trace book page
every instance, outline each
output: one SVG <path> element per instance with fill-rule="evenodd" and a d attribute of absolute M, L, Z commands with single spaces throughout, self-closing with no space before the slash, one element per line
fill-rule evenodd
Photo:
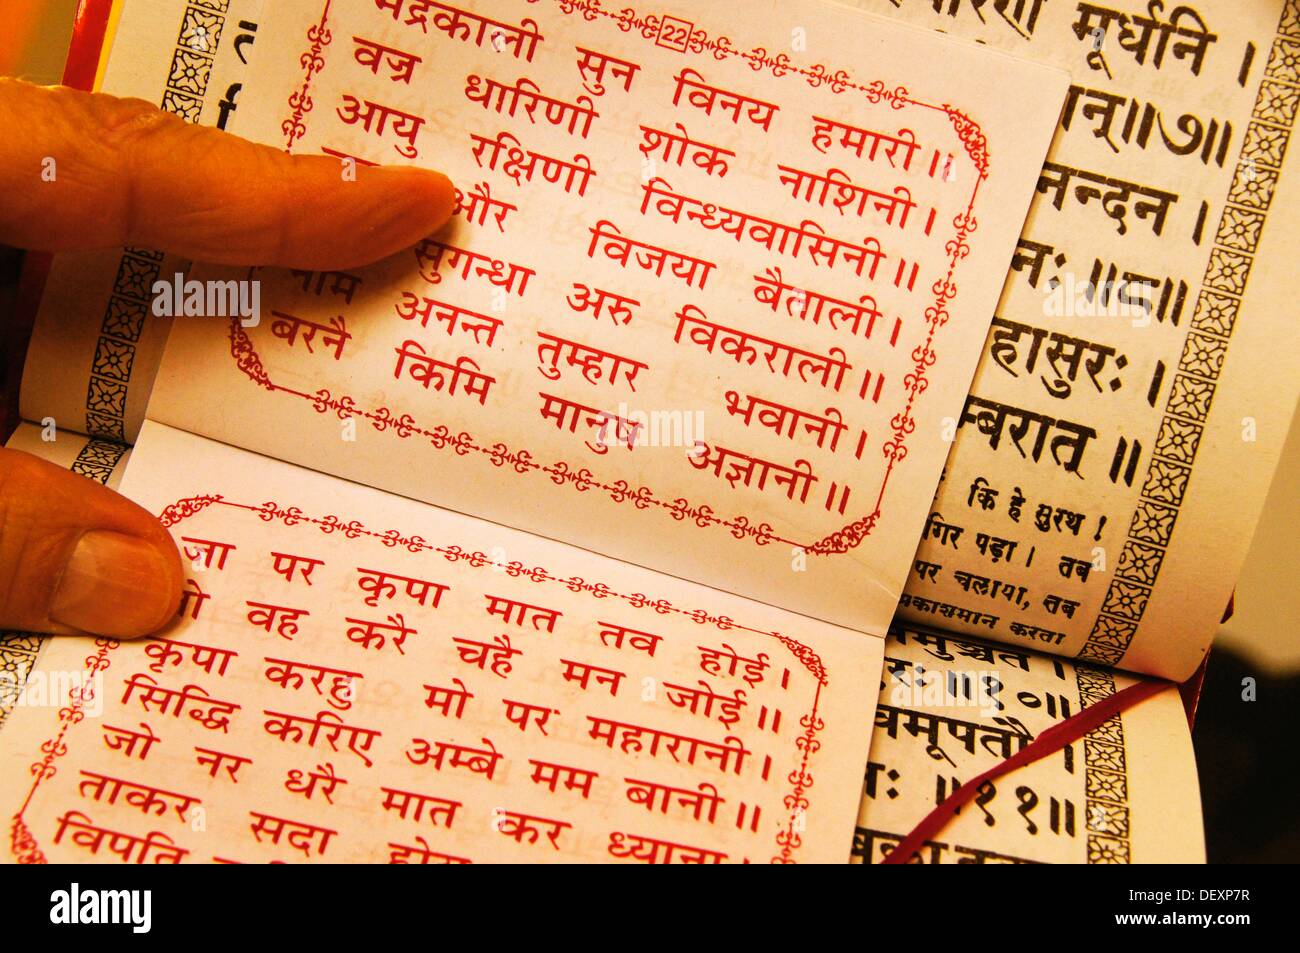
<path fill-rule="evenodd" d="M 153 249 L 133 247 L 60 253 L 53 256 L 28 347 L 21 387 L 20 412 L 27 421 L 51 419 L 62 429 L 121 442 L 132 442 L 141 427 L 171 320 L 152 311 L 153 285 L 160 277 L 189 267 L 189 262 Z M 172 0 L 121 3 L 100 89 L 116 96 L 142 98 L 191 122 L 233 128 L 241 90 L 254 51 L 263 0 L 209 0 L 201 5 Z"/>
<path fill-rule="evenodd" d="M 50 640 L 0 740 L 6 771 L 0 781 L 0 800 L 10 821 L 6 860 L 129 862 L 292 861 L 431 863 L 471 861 L 844 862 L 849 854 L 882 650 L 876 639 L 464 516 L 263 458 L 149 422 L 136 447 L 122 490 L 163 518 L 191 563 L 180 619 L 154 638 L 132 642 L 64 637 Z"/>
<path fill-rule="evenodd" d="M 343 176 L 359 162 L 414 162 L 447 171 L 459 188 L 459 211 L 450 226 L 406 252 L 358 273 L 210 272 L 205 277 L 259 281 L 260 319 L 177 318 L 149 415 L 170 425 L 879 634 L 896 604 L 948 445 L 934 437 L 959 410 L 1059 106 L 1064 76 L 986 50 L 819 2 L 674 3 L 651 10 L 572 3 L 299 2 L 280 4 L 261 31 L 259 60 L 239 131 L 294 152 L 337 154 Z M 1034 91 L 1012 101 L 1006 85 Z"/>
<path fill-rule="evenodd" d="M 1129 676 L 1031 652 L 952 636 L 936 630 L 899 626 L 886 639 L 885 664 L 854 848 L 855 860 L 880 862 L 929 811 L 964 783 L 1018 752 L 1045 729 L 1133 683 Z M 1186 715 L 1176 686 L 1106 721 L 1077 744 L 984 784 L 976 797 L 920 852 L 918 863 L 1204 863 L 1204 840 L 1195 761 Z"/>
<path fill-rule="evenodd" d="M 967 0 L 859 0 L 858 6 L 966 37 L 1067 69 L 1073 78 L 1065 110 L 971 391 L 903 600 L 905 618 L 1102 664 L 1184 680 L 1201 661 L 1228 602 L 1290 423 L 1300 383 L 1300 351 L 1291 343 L 1292 275 L 1299 254 L 1295 149 L 1286 152 L 1300 97 L 1300 6 L 1292 0 L 1197 0 L 1183 5 L 1132 0 L 983 3 Z"/>

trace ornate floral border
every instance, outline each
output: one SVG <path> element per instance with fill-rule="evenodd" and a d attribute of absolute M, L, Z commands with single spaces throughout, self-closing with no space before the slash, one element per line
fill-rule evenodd
<path fill-rule="evenodd" d="M 1136 635 L 1168 548 L 1192 473 L 1217 384 L 1279 179 L 1286 149 L 1300 103 L 1300 0 L 1286 0 L 1217 230 L 1195 310 L 1135 510 L 1115 571 L 1087 640 L 1076 657 L 1107 666 L 1120 665 Z"/>
<path fill-rule="evenodd" d="M 819 736 L 826 725 L 820 712 L 821 690 L 831 682 L 826 668 L 816 650 L 780 632 L 751 627 L 703 608 L 686 608 L 641 592 L 623 593 L 605 584 L 576 576 L 561 577 L 540 566 L 529 567 L 515 560 L 504 564 L 484 553 L 449 544 L 435 544 L 418 535 L 396 529 L 372 530 L 356 519 L 346 520 L 331 514 L 316 518 L 295 506 L 283 506 L 271 500 L 257 506 L 231 501 L 218 494 L 200 494 L 180 499 L 162 509 L 158 519 L 169 529 L 215 505 L 254 515 L 265 522 L 280 522 L 285 526 L 310 525 L 327 535 L 337 533 L 351 540 L 366 537 L 389 548 L 402 548 L 412 553 L 434 553 L 453 563 L 466 562 L 469 566 L 504 572 L 514 578 L 525 578 L 537 584 L 554 584 L 600 599 L 618 599 L 637 609 L 648 609 L 659 615 L 675 614 L 723 632 L 734 630 L 766 636 L 779 642 L 814 680 L 812 708 L 798 719 L 801 730 L 794 743 L 798 764 L 785 778 L 790 787 L 781 804 L 791 812 L 785 826 L 776 833 L 773 863 L 793 863 L 802 843 L 803 817 L 810 803 L 809 792 L 814 783 L 809 761 L 820 748 Z M 48 861 L 23 817 L 43 781 L 58 774 L 57 761 L 68 753 L 68 733 L 83 720 L 88 693 L 85 687 L 70 690 L 68 704 L 59 710 L 58 732 L 40 745 L 38 759 L 29 766 L 34 780 L 17 813 L 11 819 L 11 854 L 21 863 L 44 863 Z M 98 674 L 112 666 L 112 654 L 122 643 L 111 639 L 95 640 L 96 652 L 84 659 L 88 672 Z"/>
<path fill-rule="evenodd" d="M 43 781 L 57 774 L 56 760 L 67 754 L 67 735 L 73 727 L 85 719 L 85 704 L 93 699 L 94 682 L 70 689 L 68 704 L 58 709 L 59 727 L 55 735 L 41 744 L 38 760 L 31 764 L 29 770 L 34 779 L 22 804 L 11 820 L 11 852 L 18 863 L 47 863 L 48 861 L 24 819 L 25 812 Z M 86 671 L 93 676 L 103 672 L 112 665 L 108 655 L 121 644 L 114 639 L 95 639 L 95 652 L 84 659 Z"/>
<path fill-rule="evenodd" d="M 307 37 L 311 45 L 300 57 L 300 64 L 304 70 L 304 77 L 301 86 L 289 96 L 290 116 L 282 123 L 281 130 L 285 136 L 284 152 L 291 152 L 296 141 L 306 133 L 306 117 L 314 105 L 311 95 L 312 82 L 317 74 L 323 70 L 325 64 L 324 48 L 332 42 L 332 32 L 327 28 L 331 0 L 326 0 L 319 21 L 308 29 Z"/>
<path fill-rule="evenodd" d="M 969 238 L 979 228 L 974 208 L 991 165 L 987 141 L 978 122 L 952 104 L 935 104 L 912 97 L 905 86 L 890 88 L 880 79 L 859 84 L 846 69 L 833 70 L 823 64 L 800 66 L 783 53 L 773 55 L 760 46 L 743 52 L 726 36 L 711 37 L 692 23 L 668 16 L 642 15 L 630 6 L 616 12 L 602 8 L 601 0 L 554 0 L 563 14 L 591 21 L 604 17 L 624 33 L 633 32 L 662 48 L 665 28 L 686 28 L 686 38 L 676 52 L 723 59 L 739 58 L 755 71 L 768 70 L 775 76 L 802 79 L 812 88 L 824 88 L 839 96 L 847 91 L 859 94 L 872 104 L 887 103 L 894 111 L 913 106 L 945 113 L 977 173 L 967 207 L 953 219 L 954 237 L 944 246 L 948 257 L 947 274 L 932 285 L 933 299 L 924 312 L 928 329 L 925 341 L 912 351 L 913 368 L 903 379 L 908 394 L 902 408 L 890 419 L 891 435 L 881 448 L 887 463 L 872 511 L 818 540 L 801 542 L 778 535 L 768 523 L 756 523 L 743 514 L 728 519 L 715 513 L 712 507 L 683 498 L 665 499 L 646 486 L 635 487 L 623 480 L 606 483 L 585 467 L 560 460 L 547 466 L 537 461 L 528 449 L 481 441 L 468 432 L 452 433 L 445 425 L 421 426 L 410 413 L 398 415 L 388 407 L 363 409 L 352 396 L 322 389 L 310 394 L 276 384 L 270 378 L 244 329 L 235 322 L 230 326 L 231 353 L 240 369 L 261 387 L 310 401 L 318 413 L 334 412 L 341 420 L 360 415 L 381 432 L 391 430 L 399 437 L 422 436 L 440 450 L 450 449 L 460 457 L 476 451 L 497 467 L 509 466 L 520 474 L 538 473 L 582 493 L 594 488 L 607 493 L 616 504 L 629 502 L 639 510 L 658 506 L 679 522 L 689 521 L 700 528 L 724 528 L 737 540 L 751 540 L 758 545 L 780 542 L 816 555 L 847 554 L 869 536 L 879 519 L 888 484 L 896 466 L 908 456 L 907 438 L 915 431 L 914 405 L 929 385 L 928 372 L 938 359 L 934 344 L 937 333 L 950 319 L 949 307 L 959 291 L 954 279 L 958 264 L 970 254 Z M 331 0 L 326 0 L 320 19 L 306 30 L 309 46 L 299 58 L 304 71 L 304 83 L 287 98 L 290 113 L 282 125 L 288 151 L 305 135 L 312 80 L 324 67 L 324 47 L 329 44 L 328 15 Z"/>
<path fill-rule="evenodd" d="M 1088 864 L 1131 864 L 1127 756 L 1121 715 L 1117 714 L 1090 731 L 1083 739 L 1085 770 L 1086 855 Z M 1077 666 L 1076 679 L 1081 707 L 1088 707 L 1115 694 L 1116 686 L 1112 672 Z"/>

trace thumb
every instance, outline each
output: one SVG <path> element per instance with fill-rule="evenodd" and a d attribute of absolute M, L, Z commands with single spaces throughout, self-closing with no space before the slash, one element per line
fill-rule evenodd
<path fill-rule="evenodd" d="M 108 488 L 21 451 L 0 449 L 0 628 L 62 634 L 90 634 L 128 639 L 149 633 L 165 625 L 177 612 L 182 582 L 181 559 L 169 534 L 147 511 Z"/>

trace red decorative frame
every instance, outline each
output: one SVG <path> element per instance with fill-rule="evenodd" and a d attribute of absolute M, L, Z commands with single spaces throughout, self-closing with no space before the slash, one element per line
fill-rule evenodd
<path fill-rule="evenodd" d="M 334 394 L 323 388 L 311 394 L 272 382 L 248 336 L 236 319 L 230 325 L 230 352 L 239 369 L 262 388 L 304 399 L 319 413 L 334 412 L 341 420 L 360 415 L 381 432 L 391 430 L 399 437 L 423 436 L 438 450 L 450 450 L 462 457 L 472 452 L 486 456 L 494 467 L 509 466 L 519 474 L 542 473 L 554 483 L 582 492 L 598 488 L 616 503 L 630 503 L 640 510 L 658 506 L 678 522 L 690 521 L 700 528 L 722 527 L 738 540 L 752 539 L 759 546 L 778 541 L 816 555 L 847 554 L 874 530 L 893 471 L 907 456 L 906 440 L 915 429 L 914 406 L 929 385 L 928 372 L 938 359 L 934 344 L 937 333 L 950 319 L 949 307 L 959 291 L 954 279 L 958 264 L 970 253 L 969 238 L 979 225 L 973 210 L 991 164 L 986 139 L 978 122 L 953 105 L 929 103 L 912 97 L 903 85 L 890 89 L 881 79 L 858 84 L 844 68 L 833 72 L 825 65 L 798 66 L 784 53 L 772 55 L 761 46 L 742 52 L 725 36 L 712 38 L 692 24 L 683 54 L 742 59 L 755 71 L 769 70 L 774 76 L 804 79 L 813 88 L 825 87 L 837 95 L 856 91 L 872 104 L 884 102 L 896 110 L 914 107 L 945 113 L 978 173 L 966 209 L 953 219 L 954 236 L 944 245 L 949 261 L 946 274 L 932 286 L 933 300 L 924 312 L 928 330 L 925 341 L 911 352 L 913 367 L 903 380 L 908 396 L 890 422 L 892 433 L 881 449 L 887 463 L 872 511 L 819 540 L 800 542 L 778 534 L 769 523 L 757 523 L 742 514 L 728 519 L 716 514 L 711 506 L 681 497 L 665 499 L 646 486 L 633 487 L 626 479 L 606 483 L 586 467 L 563 461 L 541 464 L 527 448 L 512 448 L 502 442 L 481 441 L 469 432 L 452 433 L 446 425 L 423 426 L 410 414 L 399 415 L 388 407 L 362 408 L 350 394 Z M 312 80 L 324 67 L 323 47 L 331 41 L 327 27 L 330 3 L 326 0 L 320 20 L 306 31 L 310 46 L 300 57 L 304 70 L 304 84 L 289 97 L 290 116 L 285 120 L 286 152 L 305 134 L 305 115 L 312 108 L 309 93 Z M 624 33 L 635 31 L 656 47 L 666 19 L 626 7 L 616 13 L 602 8 L 600 0 L 555 0 L 563 14 L 593 21 L 603 16 Z"/>
<path fill-rule="evenodd" d="M 809 792 L 814 780 L 809 768 L 810 757 L 821 747 L 818 736 L 826 725 L 819 712 L 821 689 L 829 684 L 829 674 L 816 650 L 784 634 L 743 625 L 728 617 L 709 613 L 705 608 L 682 608 L 665 599 L 654 599 L 644 593 L 624 593 L 581 577 L 560 577 L 540 566 L 528 567 L 516 560 L 504 565 L 480 551 L 472 551 L 453 544 L 436 545 L 422 537 L 395 529 L 373 531 L 357 520 L 345 521 L 334 514 L 315 518 L 295 506 L 284 507 L 272 500 L 257 506 L 230 501 L 215 493 L 185 497 L 162 509 L 158 518 L 169 529 L 209 507 L 220 506 L 251 513 L 266 522 L 280 521 L 284 526 L 314 525 L 324 534 L 338 533 L 351 540 L 367 537 L 390 548 L 403 548 L 412 553 L 437 553 L 452 563 L 467 562 L 470 567 L 502 571 L 514 578 L 524 577 L 537 584 L 557 584 L 597 599 L 620 599 L 632 607 L 662 615 L 676 614 L 723 632 L 735 630 L 766 636 L 779 642 L 815 680 L 812 707 L 798 719 L 802 732 L 795 738 L 798 766 L 786 776 L 790 789 L 781 802 L 790 813 L 784 827 L 776 834 L 777 853 L 770 859 L 775 863 L 795 863 L 795 853 L 802 845 L 802 816 L 810 804 Z M 85 716 L 84 708 L 91 695 L 84 686 L 70 689 L 68 704 L 59 710 L 57 733 L 39 746 L 40 758 L 29 766 L 34 779 L 18 811 L 11 818 L 10 854 L 20 863 L 44 863 L 48 861 L 23 817 L 43 782 L 57 774 L 57 761 L 68 753 L 68 734 Z M 87 671 L 94 676 L 112 667 L 112 653 L 122 645 L 115 639 L 97 639 L 95 653 L 85 658 Z"/>

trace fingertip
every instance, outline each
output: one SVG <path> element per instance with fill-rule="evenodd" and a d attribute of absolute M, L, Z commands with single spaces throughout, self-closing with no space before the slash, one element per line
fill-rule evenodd
<path fill-rule="evenodd" d="M 438 171 L 415 167 L 379 166 L 367 168 L 362 174 L 383 193 L 382 200 L 387 207 L 401 213 L 394 218 L 402 225 L 419 229 L 417 239 L 438 230 L 452 215 L 456 202 L 454 185 L 446 175 Z"/>
<path fill-rule="evenodd" d="M 326 270 L 364 266 L 409 248 L 442 228 L 451 216 L 456 202 L 455 189 L 448 177 L 436 171 L 412 167 L 376 166 L 357 169 L 355 179 L 344 179 L 342 185 L 332 185 L 328 196 L 318 191 L 314 199 L 325 203 L 316 216 L 292 216 L 284 242 L 269 265 Z"/>
<path fill-rule="evenodd" d="M 456 189 L 450 178 L 441 171 L 416 168 L 408 170 L 415 173 L 412 184 L 414 189 L 423 191 L 422 200 L 430 209 L 435 210 L 440 222 L 445 222 L 452 214 L 456 201 Z"/>

